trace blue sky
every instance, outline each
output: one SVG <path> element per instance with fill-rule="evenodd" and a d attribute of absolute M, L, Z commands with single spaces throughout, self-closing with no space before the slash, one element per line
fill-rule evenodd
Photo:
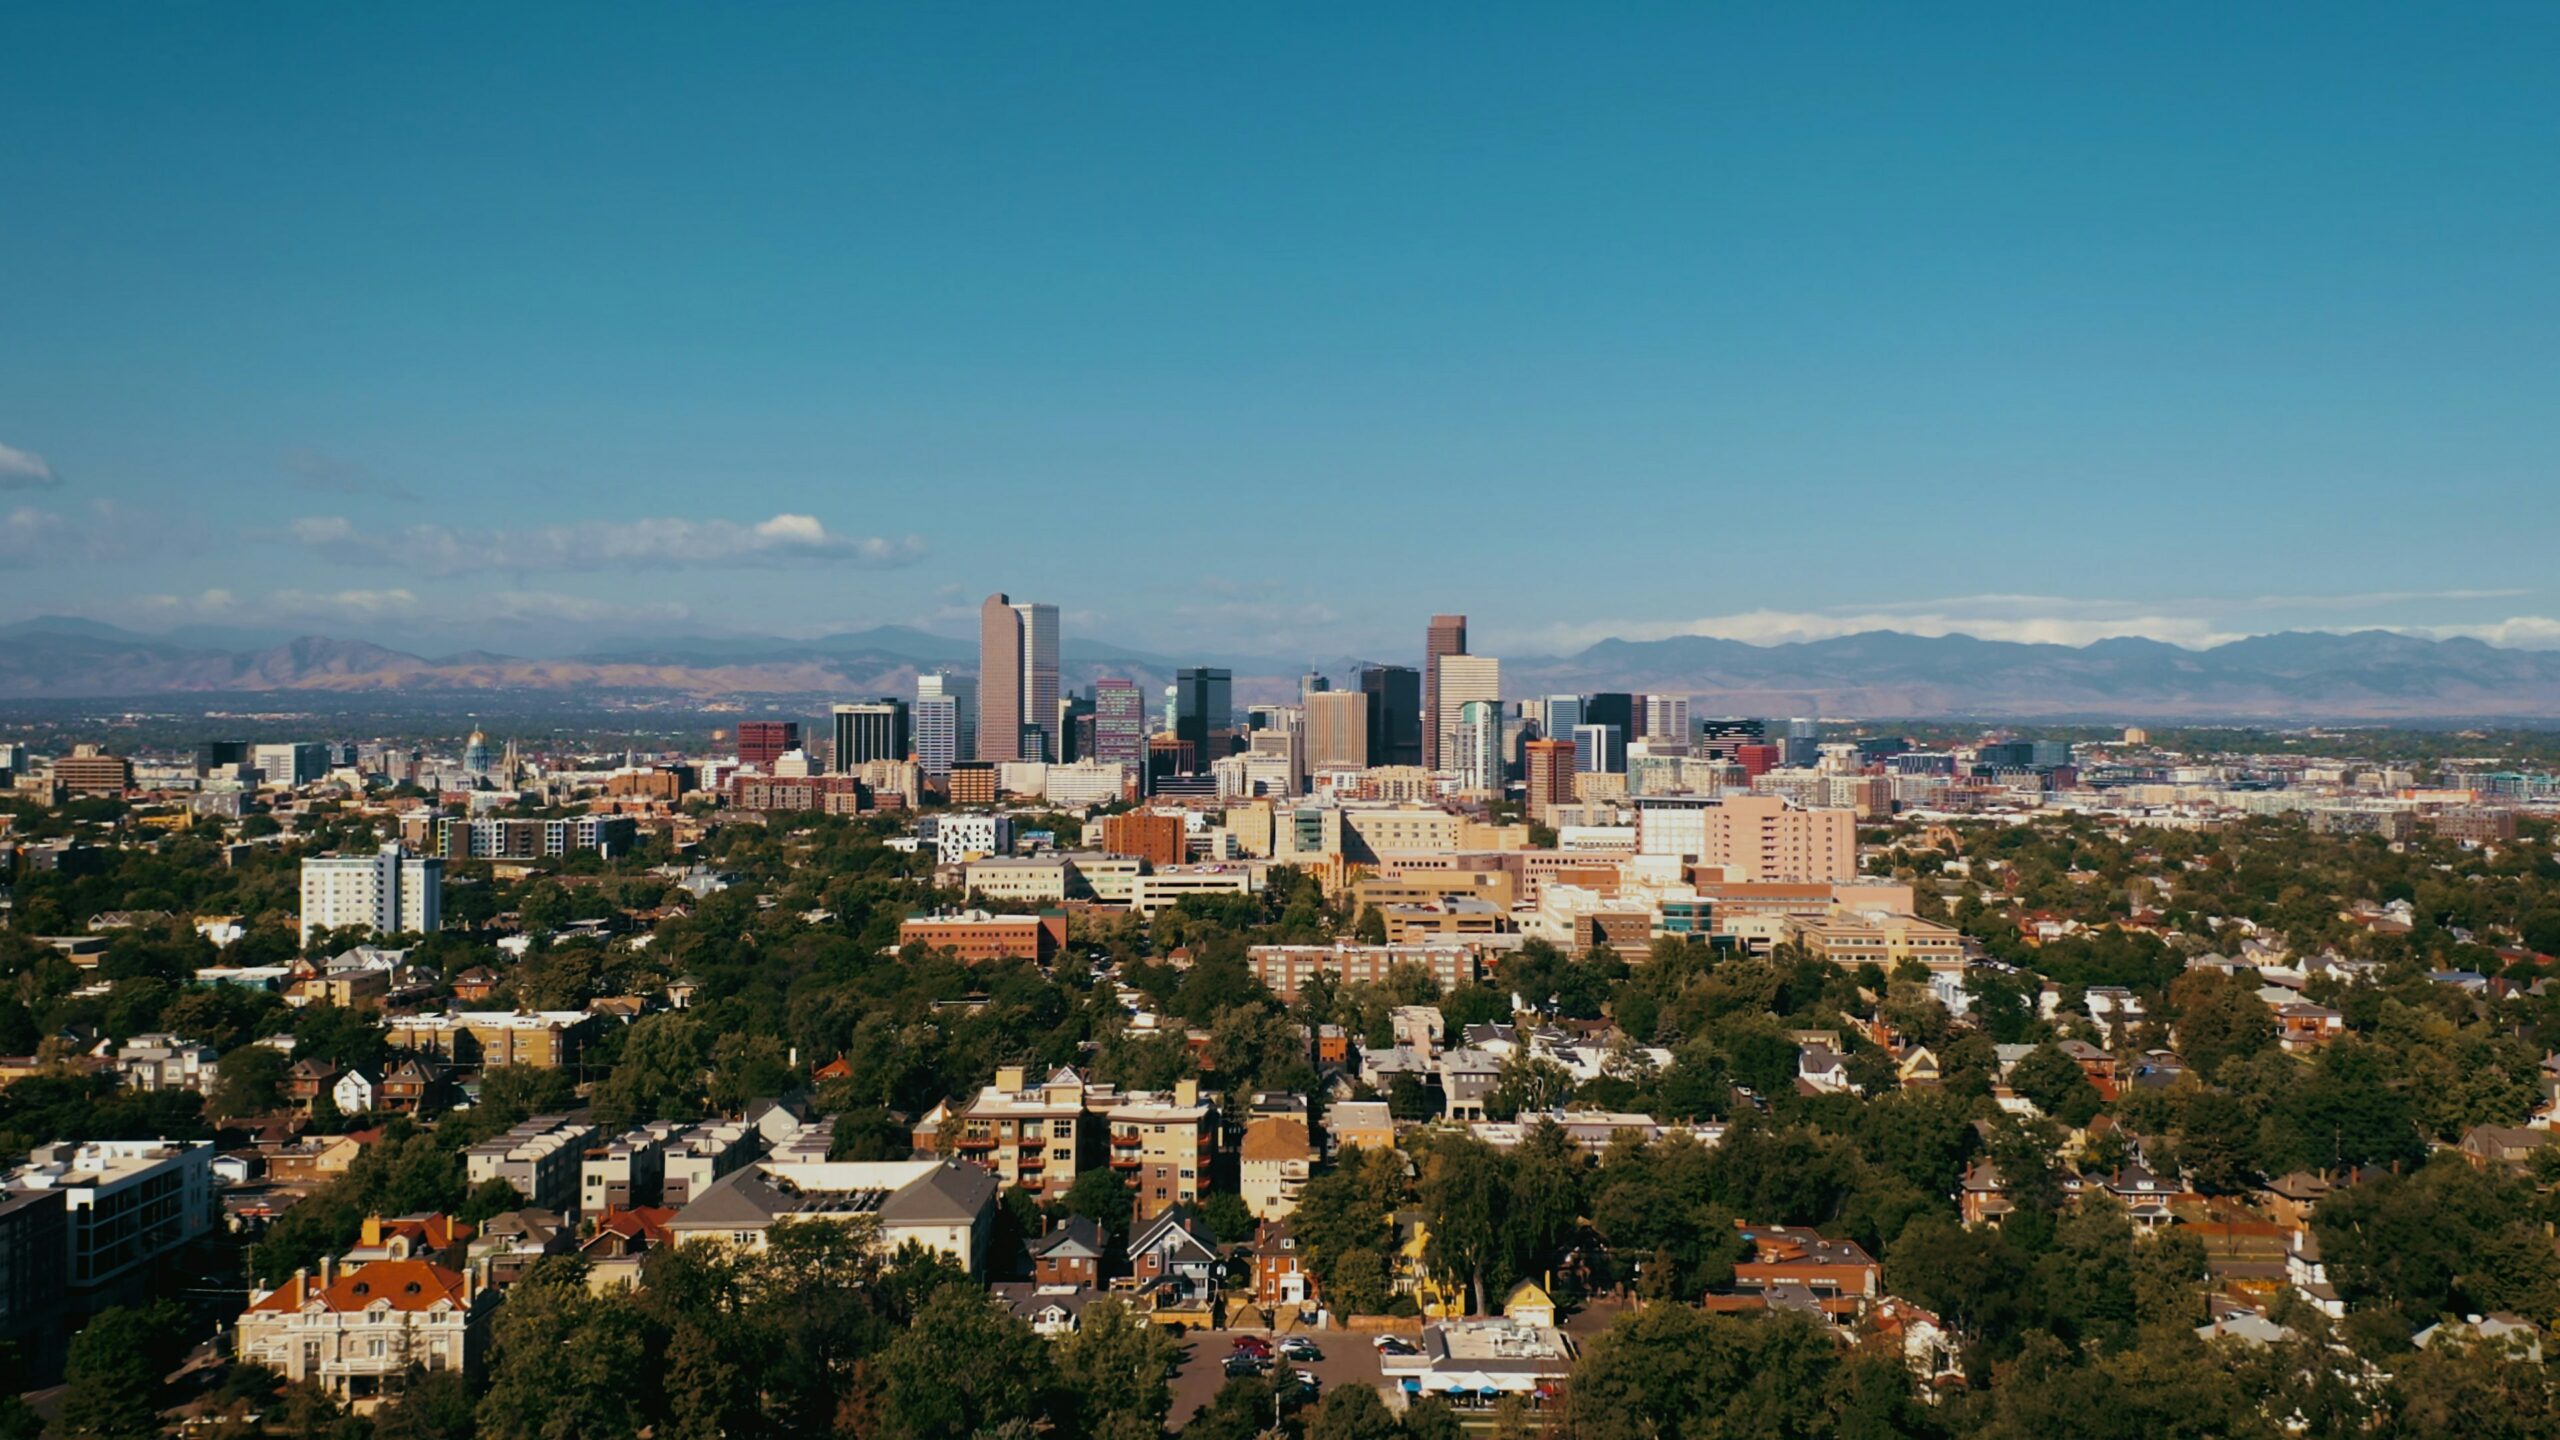
<path fill-rule="evenodd" d="M 2378 625 L 2560 646 L 2549 560 L 2560 506 L 2560 10 L 2547 5 L 2083 8 L 1863 6 L 16 6 L 0 18 L 0 619 L 69 611 L 148 628 L 191 622 L 531 648 L 656 629 L 813 633 L 890 622 L 958 630 L 988 589 L 1059 602 L 1072 629 L 1122 643 L 1325 656 L 1415 650 L 1429 611 L 1466 610 L 1486 651 L 1687 632 L 1787 639 L 1873 626 L 2071 640 L 2134 632 L 2190 643 L 2279 628 Z"/>

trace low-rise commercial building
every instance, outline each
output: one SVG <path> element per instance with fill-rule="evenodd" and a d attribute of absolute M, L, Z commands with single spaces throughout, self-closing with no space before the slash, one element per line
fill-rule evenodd
<path fill-rule="evenodd" d="M 947 950 L 964 963 L 1009 959 L 1025 959 L 1046 964 L 1064 946 L 1067 936 L 1066 915 L 1059 910 L 1033 915 L 1001 915 L 974 910 L 961 912 L 911 916 L 900 923 L 899 945 L 922 945 L 930 949 Z"/>

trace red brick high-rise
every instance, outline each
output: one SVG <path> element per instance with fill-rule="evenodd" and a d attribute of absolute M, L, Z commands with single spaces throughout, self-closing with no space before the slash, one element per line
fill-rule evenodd
<path fill-rule="evenodd" d="M 737 755 L 740 763 L 770 774 L 774 763 L 781 755 L 800 746 L 799 724 L 794 721 L 746 721 L 738 724 Z"/>
<path fill-rule="evenodd" d="M 1467 654 L 1467 618 L 1463 615 L 1440 614 L 1432 616 L 1427 630 L 1423 682 L 1422 726 L 1423 764 L 1426 769 L 1439 769 L 1442 757 L 1438 754 L 1439 706 L 1439 662 L 1444 656 Z"/>
<path fill-rule="evenodd" d="M 1543 823 L 1547 807 L 1572 802 L 1576 797 L 1576 746 L 1571 739 L 1542 739 L 1527 742 L 1524 751 L 1527 786 L 1526 813 L 1531 820 Z"/>

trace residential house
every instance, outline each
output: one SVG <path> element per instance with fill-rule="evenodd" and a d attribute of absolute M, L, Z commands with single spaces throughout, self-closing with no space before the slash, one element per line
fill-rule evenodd
<path fill-rule="evenodd" d="M 423 1259 L 458 1268 L 467 1260 L 467 1244 L 476 1231 L 474 1226 L 441 1212 L 418 1212 L 396 1217 L 369 1216 L 361 1223 L 358 1243 L 341 1257 L 342 1264 L 353 1266 L 381 1260 Z"/>
<path fill-rule="evenodd" d="M 1501 1313 L 1508 1320 L 1521 1325 L 1552 1328 L 1558 1324 L 1558 1306 L 1550 1292 L 1534 1280 L 1524 1278 L 1515 1283 L 1502 1302 Z"/>
<path fill-rule="evenodd" d="M 1142 1225 L 1133 1233 L 1128 1246 L 1132 1276 L 1141 1287 L 1178 1281 L 1201 1291 L 1213 1290 L 1219 1258 L 1213 1237 L 1198 1215 L 1188 1206 L 1176 1206 Z"/>
<path fill-rule="evenodd" d="M 2294 1233 L 2286 1255 L 2286 1279 L 2289 1286 L 2307 1302 L 2334 1319 L 2344 1319 L 2347 1305 L 2327 1273 L 2316 1231 L 2306 1228 Z"/>
<path fill-rule="evenodd" d="M 1965 1380 L 1959 1340 L 1938 1314 L 1905 1300 L 1887 1296 L 1870 1307 L 1864 1322 L 1872 1337 L 1902 1357 L 1909 1370 L 1932 1392 L 1942 1387 L 1960 1388 Z"/>
<path fill-rule="evenodd" d="M 511 1284 L 543 1257 L 571 1253 L 577 1246 L 576 1228 L 560 1214 L 547 1209 L 526 1208 L 491 1216 L 483 1225 L 469 1252 L 487 1282 L 502 1288 Z"/>
<path fill-rule="evenodd" d="M 1486 1118 L 1486 1100 L 1498 1083 L 1503 1064 L 1502 1058 L 1487 1051 L 1471 1049 L 1452 1049 L 1440 1055 L 1436 1064 L 1446 1112 L 1450 1119 L 1471 1120 Z"/>
<path fill-rule="evenodd" d="M 1257 1119 L 1245 1127 L 1240 1143 L 1239 1179 L 1242 1196 L 1249 1211 L 1260 1220 L 1283 1219 L 1293 1211 L 1312 1171 L 1315 1154 L 1304 1119 L 1273 1116 Z"/>
<path fill-rule="evenodd" d="M 1882 1296 L 1881 1266 L 1854 1241 L 1830 1239 L 1804 1227 L 1741 1225 L 1750 1258 L 1736 1265 L 1731 1290 L 1705 1298 L 1709 1309 L 1725 1312 L 1782 1308 L 1803 1310 L 1845 1327 L 1860 1317 L 1871 1303 Z"/>
<path fill-rule="evenodd" d="M 302 1059 L 294 1062 L 288 1069 L 281 1089 L 286 1099 L 307 1113 L 313 1109 L 318 1099 L 334 1090 L 339 1074 L 334 1063 L 315 1059 Z"/>
<path fill-rule="evenodd" d="M 2495 1165 L 2520 1170 L 2529 1164 L 2542 1149 L 2560 1140 L 2560 1136 L 2549 1130 L 2480 1124 L 2465 1132 L 2457 1146 L 2463 1157 L 2476 1167 L 2485 1169 Z"/>
<path fill-rule="evenodd" d="M 1060 1225 L 1033 1239 L 1028 1246 L 1033 1266 L 1034 1283 L 1041 1287 L 1099 1287 L 1103 1282 L 1103 1270 L 1108 1251 L 1108 1239 L 1099 1224 L 1086 1216 L 1071 1216 Z"/>
<path fill-rule="evenodd" d="M 1963 1222 L 1968 1225 L 1998 1227 L 2015 1208 L 2005 1193 L 2005 1184 L 1996 1166 L 1989 1159 L 1979 1159 L 1969 1165 L 1962 1178 L 1957 1198 Z"/>
<path fill-rule="evenodd" d="M 315 1275 L 306 1268 L 275 1289 L 256 1292 L 235 1327 L 234 1352 L 241 1361 L 266 1366 L 292 1382 L 313 1384 L 363 1414 L 397 1392 L 411 1371 L 477 1373 L 482 1363 L 495 1296 L 479 1275 L 420 1259 L 383 1260 L 342 1269 L 324 1256 Z"/>
<path fill-rule="evenodd" d="M 433 1115 L 451 1105 L 454 1092 L 443 1066 L 434 1061 L 412 1057 L 400 1061 L 385 1072 L 375 1090 L 373 1108 L 383 1114 Z"/>
<path fill-rule="evenodd" d="M 1342 1101 L 1329 1106 L 1325 1114 L 1325 1125 L 1330 1145 L 1334 1151 L 1355 1145 L 1374 1152 L 1395 1148 L 1396 1132 L 1389 1105 L 1384 1101 Z"/>
<path fill-rule="evenodd" d="M 644 1206 L 607 1211 L 597 1222 L 594 1233 L 579 1246 L 579 1254 L 588 1262 L 590 1288 L 600 1293 L 611 1288 L 635 1288 L 639 1285 L 640 1267 L 647 1254 L 674 1243 L 667 1227 L 678 1212 L 669 1207 Z"/>
<path fill-rule="evenodd" d="M 217 1077 L 219 1051 L 209 1045 L 163 1033 L 133 1036 L 116 1049 L 112 1064 L 124 1087 L 140 1091 L 181 1090 L 210 1095 Z"/>
<path fill-rule="evenodd" d="M 1831 1046 L 1810 1043 L 1800 1049 L 1797 1076 L 1798 1092 L 1804 1094 L 1861 1093 L 1851 1080 L 1845 1056 Z"/>
<path fill-rule="evenodd" d="M 1316 1277 L 1307 1264 L 1303 1248 L 1286 1221 L 1265 1221 L 1257 1226 L 1252 1249 L 1254 1302 L 1271 1314 L 1287 1308 L 1310 1308 L 1320 1304 Z"/>
<path fill-rule="evenodd" d="M 331 1088 L 332 1101 L 340 1114 L 351 1116 L 370 1114 L 374 1109 L 378 1080 L 364 1068 L 358 1067 L 341 1072 Z"/>
<path fill-rule="evenodd" d="M 2275 1007 L 2280 1047 L 2289 1052 L 2301 1053 L 2317 1049 L 2345 1033 L 2345 1017 L 2341 1012 L 2308 1002 L 2294 1002 Z"/>

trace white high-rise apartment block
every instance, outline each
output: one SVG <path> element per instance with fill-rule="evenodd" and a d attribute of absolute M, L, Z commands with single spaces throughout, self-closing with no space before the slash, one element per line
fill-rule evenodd
<path fill-rule="evenodd" d="M 920 673 L 916 683 L 917 705 L 915 712 L 916 743 L 919 761 L 926 761 L 925 738 L 928 704 L 938 700 L 950 702 L 952 738 L 947 756 L 938 768 L 927 763 L 926 774 L 947 775 L 951 760 L 974 758 L 977 754 L 978 688 L 974 678 L 943 672 Z"/>
<path fill-rule="evenodd" d="M 1063 757 L 1059 731 L 1060 663 L 1058 608 L 1052 603 L 1022 603 L 1011 606 L 1021 618 L 1021 722 L 1026 730 L 1035 728 L 1041 733 L 1042 752 L 1035 756 L 1026 748 L 1022 757 L 1056 761 Z"/>
<path fill-rule="evenodd" d="M 1462 705 L 1451 745 L 1443 749 L 1462 792 L 1500 792 L 1504 785 L 1502 718 L 1498 702 L 1476 699 Z M 1443 657 L 1443 696 L 1447 693 L 1449 659 L 1463 657 Z"/>
<path fill-rule="evenodd" d="M 428 934 L 440 928 L 442 859 L 414 855 L 396 841 L 384 844 L 376 855 L 309 857 L 302 860 L 300 872 L 300 935 L 306 945 L 316 930 L 361 926 L 377 934 L 411 933 Z"/>
<path fill-rule="evenodd" d="M 1497 712 L 1494 743 L 1499 754 L 1500 661 L 1494 657 L 1471 655 L 1446 655 L 1439 658 L 1437 744 L 1443 770 L 1456 770 L 1452 758 L 1463 707 L 1472 702 L 1484 702 Z"/>
<path fill-rule="evenodd" d="M 947 776 L 955 759 L 962 753 L 959 747 L 959 728 L 960 702 L 947 695 L 919 697 L 912 709 L 912 744 L 917 765 L 926 775 Z"/>

